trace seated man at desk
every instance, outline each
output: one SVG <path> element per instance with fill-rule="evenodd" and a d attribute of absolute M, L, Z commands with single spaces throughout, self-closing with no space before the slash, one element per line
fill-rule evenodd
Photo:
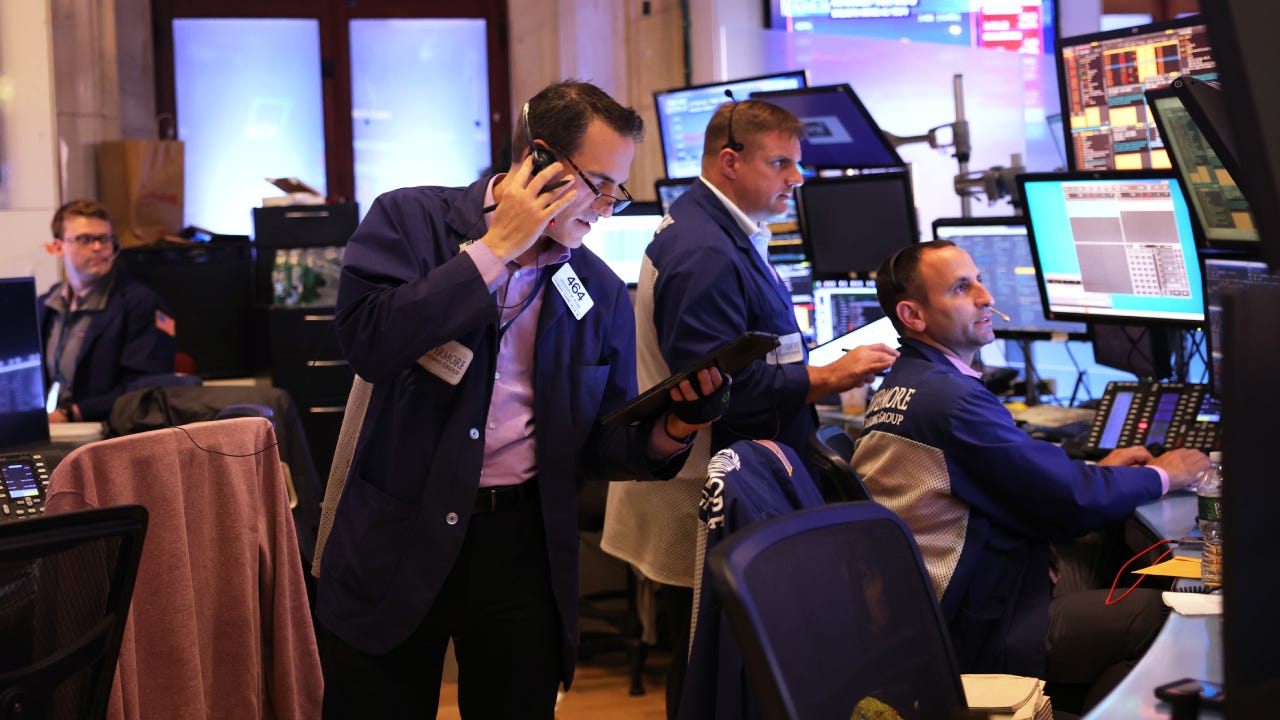
<path fill-rule="evenodd" d="M 173 372 L 175 355 L 175 321 L 159 296 L 115 266 L 119 247 L 107 209 L 95 201 L 75 200 L 60 207 L 51 223 L 53 238 L 46 248 L 61 259 L 66 278 L 40 297 L 37 308 L 47 376 L 52 389 L 56 387 L 56 409 L 48 415 L 50 422 L 105 420 L 115 400 L 127 390 L 128 381 L 145 376 Z"/>
<path fill-rule="evenodd" d="M 878 301 L 902 335 L 901 355 L 870 404 L 852 462 L 874 499 L 898 513 L 913 531 L 938 596 L 962 673 L 1004 672 L 1040 677 L 1052 684 L 1091 687 L 1085 702 L 1093 702 L 1120 680 L 1160 629 L 1162 616 L 1157 592 L 1135 593 L 1120 604 L 1107 607 L 1103 590 L 1069 592 L 1055 588 L 1051 543 L 1066 541 L 1130 515 L 1136 506 L 1188 485 L 1209 462 L 1200 451 L 1177 449 L 1155 458 L 1142 446 L 1115 450 L 1096 466 L 1069 459 L 1059 447 L 1026 435 L 970 366 L 979 348 L 993 341 L 992 299 L 968 254 L 946 240 L 908 246 L 884 262 L 877 275 Z"/>

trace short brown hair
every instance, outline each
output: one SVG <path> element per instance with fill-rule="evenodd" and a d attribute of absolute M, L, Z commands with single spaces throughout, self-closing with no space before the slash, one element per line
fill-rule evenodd
<path fill-rule="evenodd" d="M 545 87 L 528 101 L 528 126 L 535 139 L 540 139 L 557 152 L 575 154 L 592 119 L 599 118 L 620 135 L 628 136 L 636 143 L 642 142 L 644 135 L 643 120 L 635 109 L 622 105 L 600 88 L 592 84 L 570 79 Z M 517 114 L 513 136 L 513 152 L 517 157 L 529 145 L 530 139 L 526 133 L 522 110 Z"/>
<path fill-rule="evenodd" d="M 63 226 L 68 217 L 85 217 L 99 219 L 111 223 L 111 217 L 106 207 L 96 201 L 85 199 L 78 199 L 66 203 L 57 210 L 51 222 L 52 236 L 62 240 Z"/>
<path fill-rule="evenodd" d="M 882 263 L 876 273 L 877 299 L 882 310 L 890 319 L 894 328 L 903 333 L 906 329 L 900 322 L 896 312 L 897 305 L 904 300 L 920 301 L 919 273 L 920 259 L 925 251 L 957 246 L 949 240 L 935 240 L 930 242 L 911 244 L 894 253 Z"/>
<path fill-rule="evenodd" d="M 730 118 L 732 114 L 733 141 L 747 145 L 762 133 L 779 132 L 797 139 L 804 138 L 804 125 L 790 111 L 766 101 L 749 99 L 738 102 L 728 102 L 721 105 L 713 115 L 705 131 L 703 157 L 713 157 L 729 145 Z"/>

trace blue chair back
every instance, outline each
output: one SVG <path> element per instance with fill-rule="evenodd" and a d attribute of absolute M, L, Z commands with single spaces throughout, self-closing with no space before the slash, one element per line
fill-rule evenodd
<path fill-rule="evenodd" d="M 747 678 L 766 718 L 804 719 L 878 717 L 886 705 L 903 718 L 949 718 L 964 715 L 967 705 L 945 625 L 913 537 L 901 519 L 886 508 L 870 502 L 850 502 L 805 509 L 761 522 L 733 535 L 708 554 L 709 571 L 742 653 Z"/>

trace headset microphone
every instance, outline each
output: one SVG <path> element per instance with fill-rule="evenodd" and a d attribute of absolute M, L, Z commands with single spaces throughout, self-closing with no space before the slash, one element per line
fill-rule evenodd
<path fill-rule="evenodd" d="M 732 123 L 734 114 L 738 103 L 731 89 L 725 89 L 724 93 L 733 103 L 728 120 L 727 139 L 723 148 L 732 150 L 736 152 L 742 152 L 745 146 L 736 140 L 734 136 Z"/>

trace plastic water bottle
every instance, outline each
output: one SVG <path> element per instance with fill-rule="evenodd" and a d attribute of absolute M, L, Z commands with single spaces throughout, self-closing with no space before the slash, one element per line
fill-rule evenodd
<path fill-rule="evenodd" d="M 1202 581 L 1207 588 L 1218 588 L 1222 586 L 1222 554 L 1221 495 L 1223 478 L 1221 464 L 1221 453 L 1213 451 L 1210 455 L 1210 466 L 1199 476 L 1197 488 L 1199 526 L 1203 540 Z"/>

